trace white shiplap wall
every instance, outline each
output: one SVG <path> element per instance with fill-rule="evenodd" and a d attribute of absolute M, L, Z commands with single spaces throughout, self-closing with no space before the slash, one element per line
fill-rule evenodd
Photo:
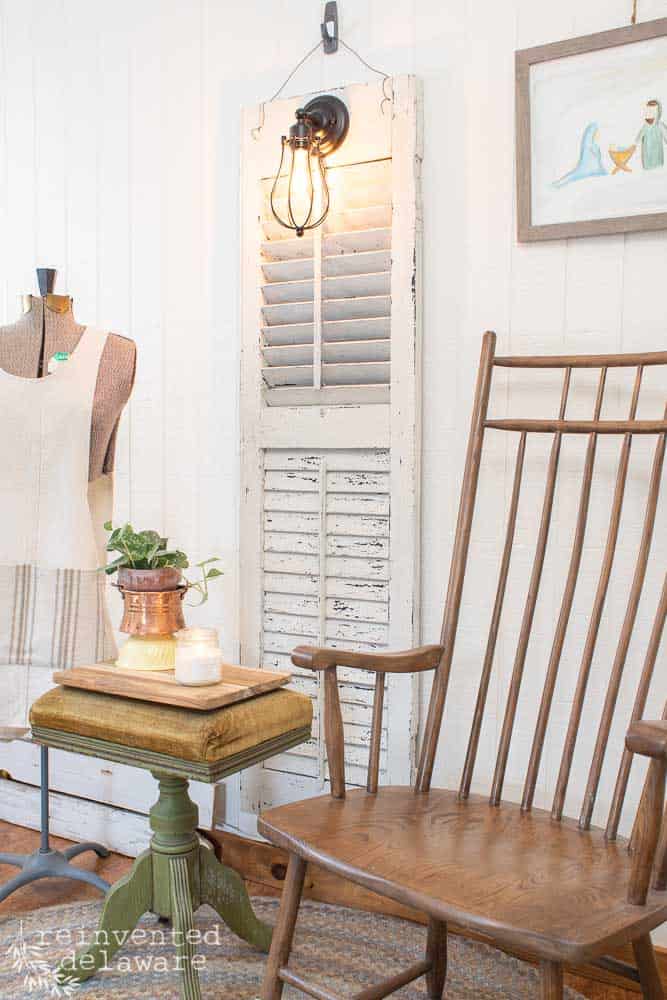
<path fill-rule="evenodd" d="M 247 0 L 242 5 L 209 0 L 118 0 L 112 11 L 99 0 L 0 0 L 0 317 L 4 322 L 16 315 L 16 295 L 33 288 L 35 264 L 58 266 L 61 276 L 58 289 L 75 295 L 77 317 L 132 335 L 139 347 L 138 383 L 123 426 L 118 455 L 117 517 L 158 524 L 194 553 L 222 555 L 228 573 L 203 615 L 222 626 L 227 655 L 234 656 L 238 639 L 238 567 L 239 110 L 271 93 L 317 36 L 321 4 L 315 0 Z M 455 509 L 480 333 L 489 326 L 500 332 L 499 351 L 664 349 L 667 306 L 662 290 L 667 264 L 667 232 L 518 246 L 514 238 L 513 50 L 629 22 L 631 0 L 538 0 L 410 0 L 342 0 L 343 37 L 391 74 L 412 73 L 424 79 L 424 276 L 423 635 L 431 641 L 438 631 L 455 519 Z M 348 52 L 333 57 L 315 56 L 292 80 L 286 93 L 300 93 L 371 78 Z M 506 500 L 510 467 L 502 455 L 491 469 L 493 494 Z M 470 714 L 472 687 L 462 679 L 451 691 L 464 714 Z M 664 0 L 641 0 L 641 18 L 665 16 Z M 559 595 L 552 595 L 541 610 L 552 621 Z M 438 778 L 446 779 L 458 761 L 441 761 Z M 488 570 L 480 559 L 479 578 Z"/>

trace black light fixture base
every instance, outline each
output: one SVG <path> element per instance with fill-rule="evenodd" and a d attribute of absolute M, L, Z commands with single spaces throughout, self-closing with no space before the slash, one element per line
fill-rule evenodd
<path fill-rule="evenodd" d="M 313 133 L 320 141 L 319 151 L 323 156 L 327 156 L 340 146 L 345 139 L 349 130 L 350 117 L 348 109 L 342 100 L 332 95 L 321 95 L 311 100 L 304 106 L 303 111 L 312 124 Z"/>

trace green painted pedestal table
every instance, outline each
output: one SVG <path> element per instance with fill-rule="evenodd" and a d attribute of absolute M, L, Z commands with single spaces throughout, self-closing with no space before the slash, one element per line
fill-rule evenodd
<path fill-rule="evenodd" d="M 67 688 L 54 688 L 39 699 L 32 707 L 31 720 L 34 740 L 45 745 L 148 769 L 159 782 L 159 799 L 149 812 L 153 836 L 148 850 L 138 857 L 130 873 L 109 889 L 94 943 L 61 968 L 61 976 L 84 982 L 112 958 L 144 913 L 151 912 L 172 922 L 181 973 L 183 1000 L 200 1000 L 201 990 L 194 954 L 193 912 L 207 902 L 237 935 L 262 951 L 270 949 L 271 929 L 256 918 L 243 881 L 234 870 L 220 863 L 210 849 L 202 846 L 197 835 L 198 809 L 187 794 L 190 779 L 212 783 L 309 739 L 313 709 L 310 699 L 293 691 L 277 690 L 222 708 L 204 712 Z"/>

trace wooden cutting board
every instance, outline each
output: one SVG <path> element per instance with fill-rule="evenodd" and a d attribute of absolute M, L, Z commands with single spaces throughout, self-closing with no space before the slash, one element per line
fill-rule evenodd
<path fill-rule="evenodd" d="M 60 685 L 101 693 L 204 711 L 218 708 L 271 691 L 287 684 L 291 678 L 290 674 L 223 664 L 223 680 L 214 684 L 198 687 L 189 687 L 177 683 L 173 671 L 150 673 L 117 668 L 113 663 L 101 663 L 89 666 L 80 666 L 64 671 L 58 671 L 53 674 L 53 681 Z"/>

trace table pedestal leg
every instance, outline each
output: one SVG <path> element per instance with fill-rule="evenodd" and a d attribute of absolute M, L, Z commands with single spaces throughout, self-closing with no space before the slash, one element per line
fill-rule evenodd
<path fill-rule="evenodd" d="M 151 909 L 152 891 L 152 857 L 150 851 L 146 851 L 136 861 L 130 873 L 114 885 L 108 893 L 97 930 L 92 944 L 71 959 L 65 959 L 58 969 L 58 978 L 61 983 L 68 980 L 85 981 L 111 960 L 133 931 L 142 915 Z"/>
<path fill-rule="evenodd" d="M 192 891 L 189 879 L 188 860 L 182 856 L 170 858 L 170 885 L 173 928 L 180 969 L 182 973 L 182 982 L 181 995 L 184 1000 L 201 1000 L 201 991 L 198 971 L 193 962 L 195 950 L 190 934 L 194 925 Z"/>
<path fill-rule="evenodd" d="M 201 846 L 199 857 L 201 883 L 201 902 L 209 904 L 236 935 L 261 951 L 268 953 L 271 944 L 272 928 L 258 919 L 253 910 L 244 881 L 233 869 L 220 863 L 212 852 Z"/>
<path fill-rule="evenodd" d="M 90 978 L 109 961 L 130 936 L 142 915 L 150 911 L 173 922 L 175 944 L 183 977 L 181 991 L 182 1000 L 200 1000 L 201 994 L 198 971 L 193 960 L 195 952 L 190 932 L 193 928 L 193 912 L 204 903 L 210 904 L 234 933 L 260 950 L 268 952 L 273 930 L 258 919 L 254 913 L 244 882 L 234 870 L 218 862 L 212 851 L 200 845 L 197 835 L 198 809 L 188 796 L 188 780 L 156 772 L 160 790 L 159 799 L 150 812 L 150 824 L 154 833 L 149 850 L 138 858 L 130 874 L 113 886 L 108 894 L 94 943 L 71 960 L 63 962 L 59 970 L 60 979 L 82 981 Z"/>

